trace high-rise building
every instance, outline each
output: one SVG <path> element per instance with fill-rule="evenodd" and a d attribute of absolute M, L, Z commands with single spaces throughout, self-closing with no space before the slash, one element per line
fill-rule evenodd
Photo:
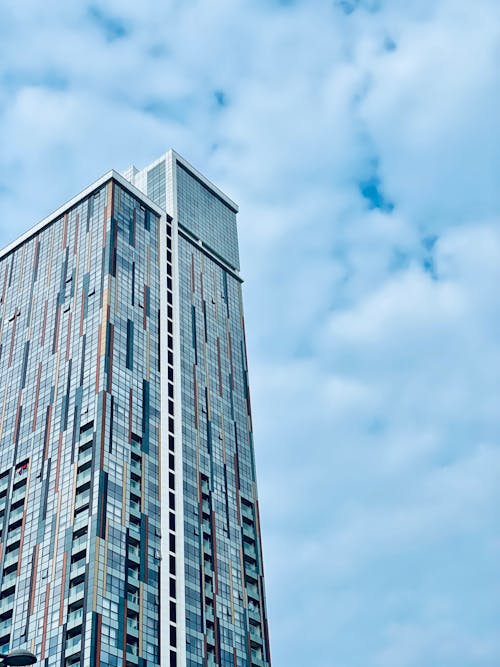
<path fill-rule="evenodd" d="M 131 167 L 123 176 L 112 170 L 0 253 L 0 652 L 22 647 L 34 651 L 46 667 L 86 666 L 95 667 L 189 667 L 215 665 L 222 667 L 267 667 L 270 663 L 236 224 L 237 205 L 172 150 L 143 171 Z"/>

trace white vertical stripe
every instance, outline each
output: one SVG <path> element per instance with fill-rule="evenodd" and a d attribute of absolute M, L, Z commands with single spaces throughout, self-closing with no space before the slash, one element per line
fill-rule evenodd
<path fill-rule="evenodd" d="M 167 267 L 166 263 L 167 241 L 166 216 L 162 215 L 160 222 L 159 238 L 160 298 L 160 381 L 161 392 L 160 407 L 161 411 L 160 432 L 160 445 L 159 460 L 161 480 L 160 498 L 161 502 L 161 554 L 160 599 L 160 645 L 161 667 L 169 667 L 170 624 L 169 599 L 169 496 L 168 473 L 169 469 L 168 444 L 168 360 L 167 298 Z"/>

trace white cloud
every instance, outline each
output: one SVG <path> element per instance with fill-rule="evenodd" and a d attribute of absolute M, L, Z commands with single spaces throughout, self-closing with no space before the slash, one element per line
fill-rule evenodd
<path fill-rule="evenodd" d="M 397 44 L 396 50 L 383 58 L 373 58 L 372 54 L 365 55 L 364 64 L 370 73 L 371 86 L 362 106 L 362 115 L 380 156 L 382 176 L 391 195 L 422 224 L 429 224 L 436 229 L 476 216 L 481 217 L 498 208 L 500 201 L 495 175 L 499 167 L 499 144 L 497 104 L 498 75 L 498 22 L 500 15 L 498 4 L 487 0 L 474 4 L 445 0 L 435 3 L 433 15 L 426 21 L 408 21 L 402 12 L 389 12 L 384 24 Z"/>
<path fill-rule="evenodd" d="M 0 241 L 2 245 L 109 168 L 144 164 L 172 144 L 241 203 L 240 228 L 264 537 L 272 646 L 276 664 L 357 667 L 423 666 L 488 667 L 500 661 L 496 624 L 500 612 L 498 592 L 491 583 L 498 574 L 498 508 L 500 369 L 498 284 L 500 269 L 499 199 L 498 34 L 499 4 L 492 0 L 473 3 L 450 0 L 354 2 L 348 15 L 338 2 L 168 2 L 116 0 L 95 4 L 126 29 L 127 37 L 110 41 L 84 5 L 7 1 L 2 7 L 0 54 L 6 70 L 0 82 Z M 390 213 L 371 207 L 358 185 L 371 179 L 395 209 Z M 216 107 L 215 90 L 223 91 L 228 105 Z"/>

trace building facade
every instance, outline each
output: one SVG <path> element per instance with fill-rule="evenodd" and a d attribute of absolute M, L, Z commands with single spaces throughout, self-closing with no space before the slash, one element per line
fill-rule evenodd
<path fill-rule="evenodd" d="M 204 665 L 244 667 L 270 665 L 266 611 L 236 228 L 236 205 L 172 150 L 143 171 L 111 172 L 0 253 L 0 651 L 23 647 L 34 651 L 44 665 L 170 667 Z"/>

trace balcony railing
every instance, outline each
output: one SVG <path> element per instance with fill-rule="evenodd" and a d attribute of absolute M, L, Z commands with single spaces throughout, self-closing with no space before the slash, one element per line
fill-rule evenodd
<path fill-rule="evenodd" d="M 15 585 L 17 578 L 17 573 L 15 572 L 10 574 L 6 575 L 2 578 L 1 587 L 2 590 L 5 590 L 9 588 L 13 585 Z"/>
<path fill-rule="evenodd" d="M 262 657 L 262 653 L 258 652 L 252 650 L 251 660 L 252 664 L 256 666 L 257 667 L 263 667 L 264 663 Z"/>
<path fill-rule="evenodd" d="M 7 568 L 18 561 L 19 555 L 19 549 L 16 549 L 15 551 L 7 553 L 5 557 L 4 564 L 4 568 Z"/>
<path fill-rule="evenodd" d="M 129 558 L 133 558 L 137 560 L 141 559 L 140 558 L 140 550 L 138 546 L 129 545 L 128 548 L 128 554 Z"/>
<path fill-rule="evenodd" d="M 27 477 L 28 471 L 28 466 L 26 463 L 25 465 L 17 470 L 15 475 L 14 482 L 15 483 L 21 479 L 23 479 Z"/>
<path fill-rule="evenodd" d="M 89 429 L 86 434 L 81 435 L 79 442 L 80 447 L 84 445 L 93 440 L 93 433 L 92 429 Z"/>
<path fill-rule="evenodd" d="M 242 514 L 253 521 L 253 513 L 252 508 L 242 503 L 241 508 Z"/>
<path fill-rule="evenodd" d="M 10 513 L 9 520 L 9 524 L 13 523 L 22 517 L 24 513 L 24 507 L 19 507 L 14 510 Z"/>
<path fill-rule="evenodd" d="M 128 580 L 133 583 L 139 585 L 139 571 L 131 569 L 129 569 L 128 572 Z"/>
<path fill-rule="evenodd" d="M 140 503 L 134 501 L 130 501 L 130 510 L 131 512 L 135 512 L 136 514 L 140 514 L 141 512 L 141 507 Z"/>
<path fill-rule="evenodd" d="M 78 462 L 80 465 L 89 461 L 92 457 L 93 452 L 92 448 L 89 448 L 79 454 L 78 458 Z"/>
<path fill-rule="evenodd" d="M 138 648 L 137 644 L 133 643 L 128 643 L 127 641 L 126 648 L 126 652 L 129 654 L 134 656 L 138 656 Z"/>
<path fill-rule="evenodd" d="M 4 636 L 6 634 L 10 633 L 10 632 L 12 625 L 12 618 L 10 618 L 0 623 L 0 636 Z"/>
<path fill-rule="evenodd" d="M 260 611 L 258 606 L 249 606 L 248 609 L 249 616 L 256 621 L 260 621 Z"/>
<path fill-rule="evenodd" d="M 79 486 L 91 479 L 92 471 L 90 468 L 86 470 L 79 473 L 78 472 L 77 479 L 77 486 Z"/>
<path fill-rule="evenodd" d="M 135 593 L 128 591 L 127 594 L 127 598 L 128 602 L 134 605 L 138 606 L 139 604 L 139 596 Z"/>
<path fill-rule="evenodd" d="M 78 508 L 84 506 L 84 505 L 89 503 L 90 499 L 90 493 L 91 492 L 87 491 L 84 493 L 80 493 L 76 495 L 75 502 L 75 508 Z"/>
<path fill-rule="evenodd" d="M 127 631 L 133 634 L 138 634 L 139 630 L 139 624 L 137 620 L 127 619 Z"/>
<path fill-rule="evenodd" d="M 20 539 L 21 533 L 21 527 L 19 526 L 13 530 L 9 531 L 7 535 L 6 545 L 8 546 L 16 541 Z"/>
<path fill-rule="evenodd" d="M 72 637 L 67 639 L 66 642 L 65 649 L 66 647 L 66 653 L 72 653 L 77 651 L 80 650 L 81 646 L 81 635 L 76 635 L 78 636 Z"/>
<path fill-rule="evenodd" d="M 11 501 L 11 505 L 18 501 L 24 499 L 26 494 L 26 486 L 24 485 L 23 484 L 22 488 L 16 489 L 12 495 Z"/>
<path fill-rule="evenodd" d="M 83 596 L 84 592 L 84 588 L 85 588 L 83 583 L 70 587 L 69 592 L 69 601 L 70 603 L 79 599 Z"/>
<path fill-rule="evenodd" d="M 252 526 L 244 522 L 242 527 L 243 533 L 246 536 L 253 539 L 255 538 L 255 532 Z"/>
<path fill-rule="evenodd" d="M 130 488 L 139 495 L 141 495 L 141 486 L 140 482 L 137 481 L 132 479 L 130 483 Z"/>
<path fill-rule="evenodd" d="M 79 608 L 79 609 L 69 613 L 67 617 L 67 621 L 68 627 L 73 627 L 76 625 L 82 624 L 81 623 L 83 616 L 83 608 Z"/>
<path fill-rule="evenodd" d="M 73 540 L 72 547 L 72 552 L 74 553 L 81 550 L 86 548 L 87 542 L 87 535 L 85 535 Z"/>
<path fill-rule="evenodd" d="M 255 547 L 254 546 L 247 543 L 248 542 L 243 542 L 244 554 L 253 558 L 256 559 L 257 556 Z"/>
<path fill-rule="evenodd" d="M 131 459 L 131 469 L 136 472 L 141 473 L 141 469 L 142 467 L 140 462 L 134 459 Z"/>
<path fill-rule="evenodd" d="M 15 597 L 14 595 L 10 595 L 10 596 L 4 599 L 0 600 L 0 613 L 3 613 L 8 610 L 12 608 L 14 604 Z"/>

